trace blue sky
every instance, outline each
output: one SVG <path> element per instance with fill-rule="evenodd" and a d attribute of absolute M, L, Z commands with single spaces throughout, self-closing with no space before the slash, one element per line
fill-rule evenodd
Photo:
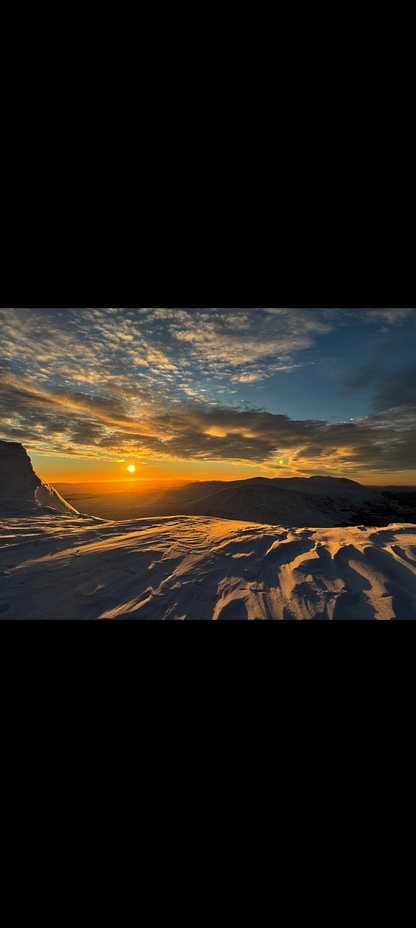
<path fill-rule="evenodd" d="M 80 309 L 0 308 L 0 438 L 21 441 L 33 455 L 71 461 L 74 472 L 103 473 L 103 468 L 133 460 L 150 473 L 154 467 L 205 478 L 213 473 L 280 475 L 283 467 L 287 476 L 325 473 L 370 482 L 415 482 L 416 370 L 416 310 L 410 309 L 229 308 L 223 309 L 86 308 Z"/>

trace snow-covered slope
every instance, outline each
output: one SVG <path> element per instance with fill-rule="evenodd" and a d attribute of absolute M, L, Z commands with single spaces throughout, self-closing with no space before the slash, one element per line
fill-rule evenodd
<path fill-rule="evenodd" d="M 0 441 L 0 516 L 23 513 L 41 512 L 45 510 L 52 509 L 62 514 L 73 514 L 77 511 L 59 495 L 52 486 L 43 483 L 33 470 L 29 456 L 21 444 L 13 442 Z"/>
<path fill-rule="evenodd" d="M 333 527 L 348 524 L 386 525 L 393 521 L 412 521 L 412 511 L 407 511 L 397 504 L 384 498 L 379 491 L 371 489 L 351 480 L 317 476 L 310 478 L 273 479 L 257 478 L 242 481 L 194 483 L 168 492 L 161 499 L 149 505 L 143 515 L 180 515 L 184 514 L 260 522 L 296 527 L 311 525 L 317 527 Z"/>
<path fill-rule="evenodd" d="M 304 482 L 255 480 L 224 484 L 194 484 L 177 491 L 172 505 L 209 507 L 210 515 L 167 515 L 122 522 L 107 522 L 80 514 L 34 473 L 28 456 L 20 444 L 0 442 L 0 618 L 9 619 L 311 619 L 416 619 L 416 524 L 392 524 L 383 528 L 370 528 L 368 523 L 350 527 L 327 527 L 345 506 L 356 517 L 361 507 L 380 506 L 378 495 L 354 482 L 315 478 Z M 253 519 L 256 512 L 263 523 L 274 507 L 281 524 L 261 524 Z M 232 519 L 233 511 L 248 513 L 238 521 Z M 222 517 L 213 519 L 213 508 Z"/>
<path fill-rule="evenodd" d="M 0 618 L 19 619 L 248 619 L 416 619 L 416 525 L 393 525 L 379 530 L 362 526 L 345 528 L 295 529 L 198 517 L 175 517 L 113 523 L 51 514 L 4 520 L 0 525 Z"/>

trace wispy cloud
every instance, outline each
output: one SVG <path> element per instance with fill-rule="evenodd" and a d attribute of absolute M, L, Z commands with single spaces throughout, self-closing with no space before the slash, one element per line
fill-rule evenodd
<path fill-rule="evenodd" d="M 416 308 L 385 308 L 383 309 L 369 309 L 367 312 L 369 321 L 377 320 L 389 325 L 400 325 L 404 322 L 410 319 L 415 318 L 416 314 Z"/>

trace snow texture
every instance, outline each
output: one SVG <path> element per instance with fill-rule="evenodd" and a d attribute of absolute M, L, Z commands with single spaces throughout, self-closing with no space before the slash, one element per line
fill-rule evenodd
<path fill-rule="evenodd" d="M 88 517 L 70 517 L 52 514 L 8 519 L 0 524 L 0 617 L 12 619 L 194 619 L 198 620 L 251 619 L 416 619 L 416 525 L 393 525 L 379 530 L 358 526 L 346 528 L 294 529 L 199 517 L 174 517 L 107 523 Z"/>
<path fill-rule="evenodd" d="M 296 524 L 301 515 L 328 518 L 328 505 L 336 508 L 341 500 L 352 505 L 371 502 L 367 489 L 350 481 L 332 483 L 328 478 L 317 478 L 297 486 L 284 514 L 295 519 L 293 525 L 261 524 L 250 519 L 232 520 L 229 513 L 238 502 L 239 512 L 253 499 L 240 484 L 236 496 L 222 498 L 227 504 L 228 519 L 204 515 L 166 515 L 114 523 L 79 514 L 33 472 L 28 455 L 19 444 L 0 442 L 0 619 L 141 619 L 145 620 L 338 619 L 416 619 L 416 525 L 395 523 L 382 527 L 359 525 L 338 527 Z M 197 484 L 178 491 L 188 504 L 192 495 L 199 501 L 207 485 Z M 208 486 L 212 506 L 219 490 Z M 260 493 L 260 509 L 265 503 Z"/>

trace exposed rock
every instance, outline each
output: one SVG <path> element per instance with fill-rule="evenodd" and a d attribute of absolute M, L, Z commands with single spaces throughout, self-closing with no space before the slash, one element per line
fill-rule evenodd
<path fill-rule="evenodd" d="M 59 495 L 52 486 L 43 483 L 33 469 L 30 458 L 21 443 L 0 441 L 0 514 L 8 516 L 14 513 L 50 511 L 52 509 L 63 514 L 73 514 L 77 511 Z"/>

